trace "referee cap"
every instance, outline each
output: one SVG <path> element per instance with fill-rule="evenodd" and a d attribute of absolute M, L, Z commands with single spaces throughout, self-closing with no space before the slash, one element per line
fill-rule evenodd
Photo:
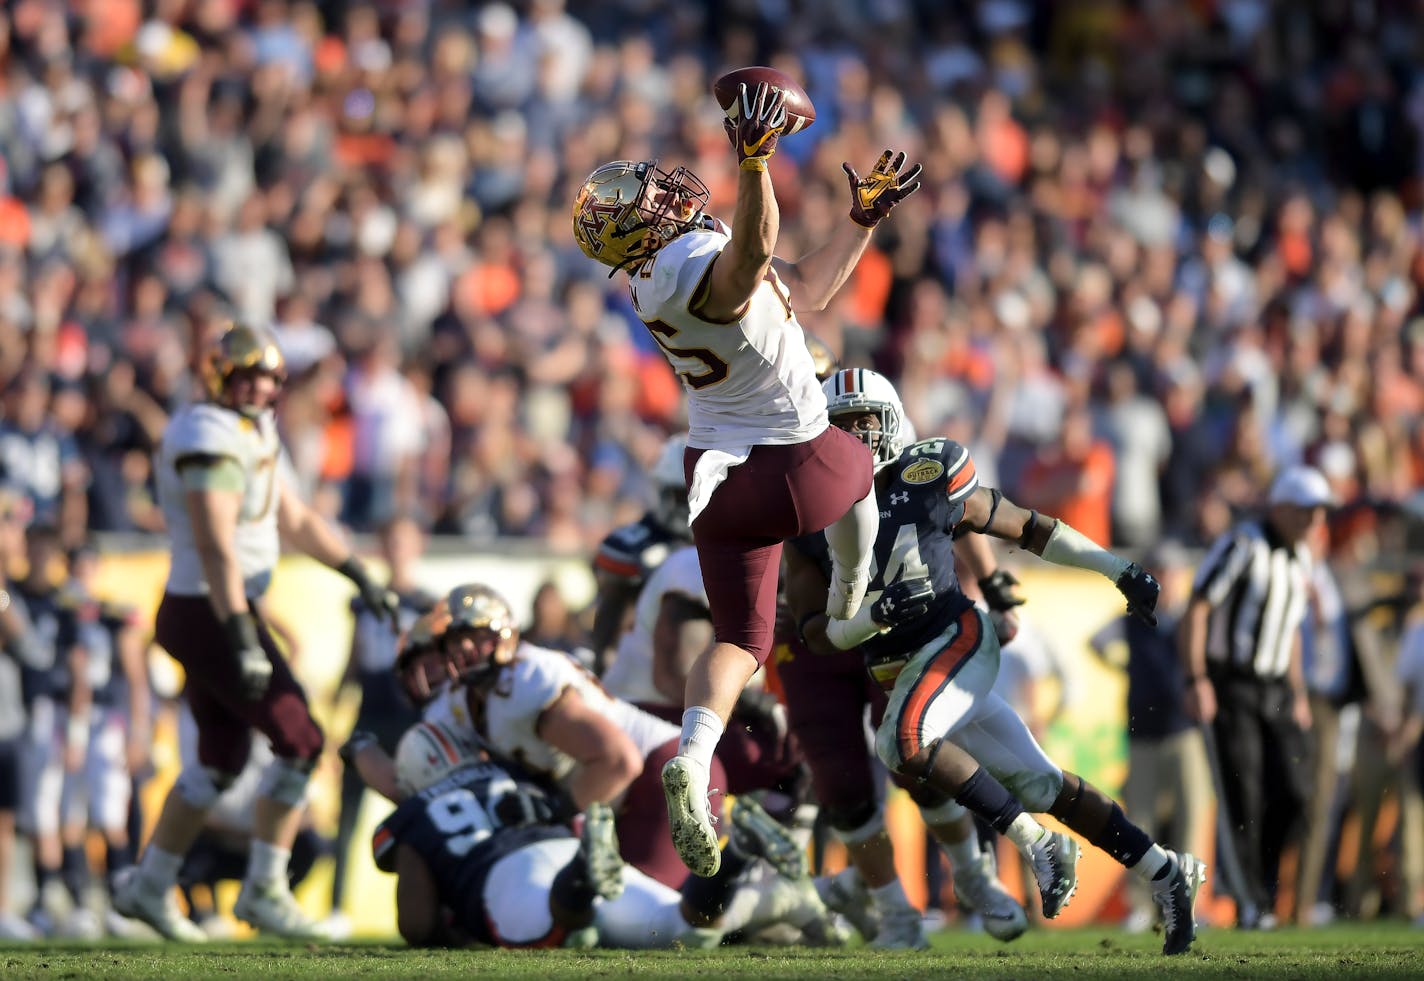
<path fill-rule="evenodd" d="M 1328 481 L 1320 471 L 1311 466 L 1297 465 L 1286 468 L 1277 475 L 1269 490 L 1268 501 L 1270 505 L 1282 504 L 1308 508 L 1320 506 L 1331 507 L 1337 505 Z"/>

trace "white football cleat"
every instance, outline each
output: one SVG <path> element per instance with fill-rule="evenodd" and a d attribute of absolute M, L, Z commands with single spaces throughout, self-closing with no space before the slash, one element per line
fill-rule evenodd
<path fill-rule="evenodd" d="M 1067 905 L 1077 888 L 1076 866 L 1079 858 L 1079 849 L 1075 840 L 1065 833 L 1047 833 L 1036 843 L 1021 851 L 1029 863 L 1039 889 L 1043 916 L 1047 919 L 1054 919 Z"/>
<path fill-rule="evenodd" d="M 331 940 L 333 937 L 327 924 L 308 915 L 299 906 L 285 882 L 261 887 L 245 880 L 233 909 L 234 916 L 261 932 L 289 939 L 308 940 Z"/>
<path fill-rule="evenodd" d="M 844 918 L 861 936 L 867 942 L 876 939 L 880 926 L 880 916 L 863 880 L 854 866 L 849 867 L 829 877 L 818 877 L 815 881 L 822 899 L 827 907 Z"/>
<path fill-rule="evenodd" d="M 928 950 L 931 946 L 924 930 L 923 916 L 920 911 L 909 905 L 904 905 L 881 913 L 879 932 L 869 946 L 876 949 Z"/>
<path fill-rule="evenodd" d="M 963 868 L 953 869 L 953 879 L 956 895 L 961 904 L 981 917 L 985 932 L 1001 942 L 1012 941 L 1024 933 L 1028 926 L 1027 916 L 1022 906 L 1004 887 L 998 877 L 996 859 L 992 852 L 984 851 L 974 862 Z"/>
<path fill-rule="evenodd" d="M 624 889 L 623 873 L 625 864 L 621 856 L 616 831 L 616 820 L 610 807 L 606 803 L 593 802 L 585 809 L 580 844 L 580 853 L 586 865 L 587 873 L 597 895 L 606 899 L 615 899 L 621 895 Z"/>
<path fill-rule="evenodd" d="M 685 755 L 676 755 L 666 763 L 661 774 L 674 846 L 687 868 L 700 877 L 712 877 L 722 865 L 719 841 L 711 816 L 707 795 L 707 774 L 700 764 Z"/>
<path fill-rule="evenodd" d="M 186 943 L 205 943 L 209 938 L 205 932 L 180 911 L 172 888 L 161 890 L 153 888 L 135 866 L 124 870 L 116 875 L 111 901 L 114 910 L 121 915 L 147 924 L 168 940 Z"/>

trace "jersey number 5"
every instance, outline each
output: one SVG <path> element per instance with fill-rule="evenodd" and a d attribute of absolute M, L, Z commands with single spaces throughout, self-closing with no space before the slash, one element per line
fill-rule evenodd
<path fill-rule="evenodd" d="M 678 371 L 679 376 L 690 389 L 699 390 L 727 380 L 729 365 L 713 351 L 703 348 L 685 348 L 672 346 L 669 342 L 677 334 L 678 329 L 659 320 L 644 321 L 654 339 L 672 359 L 689 359 L 699 362 L 706 369 L 699 373 L 691 371 Z"/>

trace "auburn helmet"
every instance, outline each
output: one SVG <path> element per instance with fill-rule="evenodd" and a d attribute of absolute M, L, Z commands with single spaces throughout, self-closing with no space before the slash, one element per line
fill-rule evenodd
<path fill-rule="evenodd" d="M 834 373 L 823 384 L 830 421 L 835 424 L 845 416 L 873 413 L 880 419 L 879 430 L 851 430 L 852 435 L 859 437 L 871 450 L 875 459 L 874 470 L 878 471 L 898 458 L 906 444 L 905 435 L 907 431 L 904 410 L 897 392 L 889 380 L 877 372 L 867 369 L 844 369 Z"/>
<path fill-rule="evenodd" d="M 683 539 L 690 537 L 690 512 L 683 463 L 687 439 L 685 434 L 677 434 L 668 439 L 652 469 L 651 476 L 656 496 L 652 511 L 660 524 L 669 532 Z"/>
<path fill-rule="evenodd" d="M 512 661 L 519 642 L 519 629 L 509 603 L 491 588 L 481 584 L 469 584 L 453 589 L 445 600 L 449 621 L 442 633 L 442 648 L 456 676 L 463 681 L 477 683 L 487 680 Z"/>
<path fill-rule="evenodd" d="M 227 328 L 208 349 L 202 364 L 202 373 L 209 395 L 214 401 L 225 402 L 229 384 L 234 374 L 243 371 L 257 371 L 272 375 L 280 383 L 286 379 L 286 362 L 274 335 L 268 329 L 235 322 Z M 251 407 L 233 406 L 238 412 L 251 412 Z"/>
<path fill-rule="evenodd" d="M 479 761 L 481 757 L 480 747 L 470 738 L 445 725 L 429 720 L 418 722 L 403 734 L 397 745 L 394 759 L 396 786 L 406 796 L 413 795 L 431 786 L 458 769 Z"/>
<path fill-rule="evenodd" d="M 805 340 L 806 345 L 812 357 L 817 380 L 823 383 L 840 368 L 840 360 L 825 342 L 810 333 L 805 333 Z"/>
<path fill-rule="evenodd" d="M 622 160 L 604 164 L 587 177 L 575 198 L 572 216 L 574 238 L 585 255 L 616 270 L 647 260 L 667 242 L 698 224 L 711 195 L 706 185 L 683 166 L 670 172 L 659 169 L 656 160 L 639 162 Z"/>
<path fill-rule="evenodd" d="M 442 601 L 433 609 L 417 618 L 399 639 L 394 669 L 402 688 L 413 705 L 418 708 L 429 702 L 452 678 L 440 642 L 449 618 L 447 606 Z"/>

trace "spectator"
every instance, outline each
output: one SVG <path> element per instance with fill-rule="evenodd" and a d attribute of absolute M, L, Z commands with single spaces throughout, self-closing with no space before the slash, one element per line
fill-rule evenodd
<path fill-rule="evenodd" d="M 1169 841 L 1195 853 L 1207 843 L 1211 789 L 1209 771 L 1201 734 L 1184 712 L 1185 679 L 1176 652 L 1174 637 L 1186 596 L 1187 557 L 1179 545 L 1167 541 L 1150 552 L 1144 566 L 1164 586 L 1157 608 L 1158 625 L 1149 627 L 1130 615 L 1116 618 L 1093 635 L 1090 646 L 1096 656 L 1127 672 L 1127 709 L 1128 771 L 1123 790 L 1124 805 L 1157 840 Z M 1150 930 L 1157 916 L 1149 894 L 1129 882 L 1130 910 L 1125 926 L 1131 932 Z"/>

